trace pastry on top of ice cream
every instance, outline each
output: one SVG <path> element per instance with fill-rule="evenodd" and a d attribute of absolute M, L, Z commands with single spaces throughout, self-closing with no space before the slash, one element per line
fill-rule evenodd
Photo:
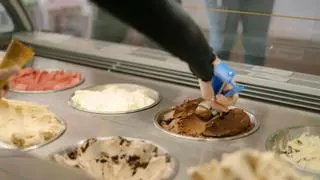
<path fill-rule="evenodd" d="M 81 81 L 81 74 L 78 72 L 68 72 L 61 70 L 38 70 L 30 68 L 26 68 L 21 70 L 18 74 L 10 78 L 10 82 L 11 88 L 16 90 L 31 91 L 39 91 L 58 90 L 68 88 L 73 86 L 77 84 Z"/>
<path fill-rule="evenodd" d="M 56 137 L 65 127 L 58 121 L 53 113 L 45 106 L 34 103 L 24 101 L 14 100 L 9 100 L 3 99 L 3 102 L 1 102 L 0 111 L 0 139 L 1 141 L 9 144 L 14 145 L 20 148 L 24 148 L 43 143 L 43 142 L 48 141 Z"/>
<path fill-rule="evenodd" d="M 107 112 L 105 113 L 120 112 L 134 110 L 142 108 L 150 105 L 154 103 L 154 100 L 148 96 L 147 90 L 138 88 L 133 90 L 130 90 L 118 85 L 106 85 L 104 89 L 100 91 L 88 90 L 77 90 L 71 100 L 73 104 L 77 107 L 90 111 L 95 112 Z"/>
<path fill-rule="evenodd" d="M 299 137 L 292 140 L 288 142 L 286 146 L 284 151 L 282 152 L 281 157 L 282 157 L 303 169 L 316 171 L 320 173 L 320 137 L 318 136 L 307 135 L 306 132 Z"/>
<path fill-rule="evenodd" d="M 67 153 L 54 155 L 54 158 L 58 163 L 67 165 L 82 169 L 97 179 L 104 180 L 162 180 L 168 178 L 172 170 L 170 164 L 170 158 L 165 154 L 159 154 L 156 146 L 141 140 L 131 140 L 120 137 L 114 137 L 114 138 L 103 140 L 98 140 L 94 138 L 86 140 L 83 144 Z"/>
<path fill-rule="evenodd" d="M 192 180 L 210 180 L 214 179 L 219 180 L 312 180 L 312 177 L 304 177 L 297 172 L 294 168 L 288 165 L 288 163 L 284 162 L 277 156 L 271 152 L 261 152 L 254 150 L 249 149 L 245 149 L 228 154 L 224 154 L 220 162 L 214 160 L 209 163 L 201 165 L 197 167 L 193 167 L 188 170 L 188 174 L 189 174 Z"/>
<path fill-rule="evenodd" d="M 201 111 L 196 111 L 199 104 L 202 100 L 200 97 L 199 99 L 189 100 L 184 101 L 183 104 L 177 105 L 173 107 L 171 111 L 162 117 L 160 121 L 160 125 L 165 129 L 171 132 L 184 135 L 198 137 L 223 137 L 236 135 L 243 132 L 250 130 L 251 126 L 251 122 L 249 116 L 243 110 L 238 108 L 232 109 L 225 113 L 218 114 L 214 116 L 211 113 L 209 109 L 204 109 Z"/>

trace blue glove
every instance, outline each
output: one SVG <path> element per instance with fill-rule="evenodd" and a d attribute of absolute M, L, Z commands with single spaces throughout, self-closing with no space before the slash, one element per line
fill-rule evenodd
<path fill-rule="evenodd" d="M 221 91 L 221 94 L 225 96 L 230 97 L 237 93 L 238 93 L 244 90 L 244 86 L 235 84 L 233 81 L 233 79 L 236 74 L 233 70 L 224 63 L 221 62 L 221 63 L 215 66 L 214 71 L 214 75 L 212 79 L 212 85 L 215 95 L 217 95 L 217 94 L 221 88 L 224 82 L 227 84 L 231 84 L 231 85 L 233 88 L 227 91 Z"/>

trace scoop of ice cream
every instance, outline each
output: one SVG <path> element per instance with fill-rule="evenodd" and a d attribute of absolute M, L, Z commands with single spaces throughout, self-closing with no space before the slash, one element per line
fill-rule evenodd
<path fill-rule="evenodd" d="M 251 122 L 248 114 L 241 109 L 237 108 L 232 109 L 225 113 L 219 113 L 214 116 L 211 114 L 210 110 L 204 109 L 199 110 L 199 103 L 203 100 L 199 98 L 200 99 L 188 100 L 185 101 L 181 104 L 173 107 L 171 111 L 163 116 L 160 120 L 160 125 L 165 129 L 171 132 L 184 135 L 198 137 L 223 137 L 236 135 L 240 133 L 248 131 L 251 127 Z"/>
<path fill-rule="evenodd" d="M 215 137 L 219 137 L 235 135 L 245 131 L 251 126 L 251 123 L 249 118 L 247 114 L 243 110 L 238 108 L 234 108 L 225 113 L 222 113 L 217 116 L 213 118 L 211 122 L 207 124 L 207 128 L 206 129 L 203 133 L 204 136 Z"/>
<path fill-rule="evenodd" d="M 82 145 L 72 150 L 68 153 L 62 155 L 58 154 L 54 155 L 55 160 L 59 163 L 79 168 L 85 171 L 95 178 L 103 180 L 137 180 L 141 179 L 156 180 L 160 180 L 168 178 L 171 172 L 170 159 L 167 155 L 158 153 L 157 147 L 149 143 L 139 140 L 130 140 L 119 137 L 105 140 L 90 139 L 85 141 Z"/>
<path fill-rule="evenodd" d="M 0 107 L 0 140 L 9 144 L 12 144 L 16 146 L 21 148 L 25 148 L 30 146 L 39 144 L 54 138 L 63 130 L 64 126 L 56 119 L 54 114 L 45 106 L 34 103 L 16 100 L 7 100 L 3 99 L 9 105 L 6 107 Z"/>
<path fill-rule="evenodd" d="M 84 90 L 77 90 L 72 98 L 72 103 L 76 106 L 89 111 L 98 112 L 111 112 L 128 111 L 137 109 L 145 107 L 151 105 L 155 101 L 149 97 L 147 92 L 143 89 L 128 90 L 120 86 L 114 85 L 107 85 L 102 91 Z"/>
<path fill-rule="evenodd" d="M 301 168 L 320 172 L 320 137 L 318 136 L 307 135 L 306 132 L 299 137 L 292 140 L 288 142 L 281 156 L 282 157 L 296 165 Z"/>
<path fill-rule="evenodd" d="M 304 177 L 297 173 L 294 168 L 290 167 L 287 163 L 284 162 L 278 157 L 273 153 L 269 152 L 260 152 L 255 150 L 248 149 L 242 150 L 229 154 L 223 155 L 221 161 L 219 162 L 215 160 L 211 162 L 197 167 L 193 167 L 188 170 L 189 176 L 190 174 L 192 180 L 212 180 L 213 178 L 219 180 L 311 180 L 311 177 Z"/>

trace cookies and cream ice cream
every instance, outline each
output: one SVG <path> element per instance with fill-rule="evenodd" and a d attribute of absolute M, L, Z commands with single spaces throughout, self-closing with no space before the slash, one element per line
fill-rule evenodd
<path fill-rule="evenodd" d="M 301 135 L 301 136 L 290 141 L 287 144 L 284 151 L 282 152 L 281 157 L 282 157 L 303 169 L 311 170 L 315 171 L 320 172 L 320 138 L 319 136 L 315 136 L 304 134 Z"/>
<path fill-rule="evenodd" d="M 25 148 L 29 147 L 33 145 L 37 145 L 47 141 L 51 140 L 57 136 L 65 127 L 58 121 L 53 113 L 45 106 L 34 103 L 24 101 L 14 100 L 9 100 L 3 99 L 0 103 L 0 141 L 12 145 L 16 146 L 20 148 Z"/>
<path fill-rule="evenodd" d="M 77 107 L 88 111 L 95 112 L 103 112 L 108 113 L 129 111 L 138 109 L 154 104 L 155 100 L 148 96 L 147 90 L 142 88 L 135 88 L 131 90 L 118 85 L 107 85 L 99 91 L 89 90 L 79 90 L 75 92 L 71 100 L 73 105 Z"/>
<path fill-rule="evenodd" d="M 54 155 L 54 160 L 61 164 L 67 165 L 81 169 L 97 179 L 104 180 L 160 180 L 168 178 L 173 169 L 170 165 L 171 159 L 165 154 L 160 154 L 157 147 L 141 140 L 131 140 L 120 137 L 116 137 L 103 140 L 98 140 L 94 138 L 86 140 L 83 144 L 65 153 Z"/>
<path fill-rule="evenodd" d="M 288 163 L 284 162 L 277 156 L 271 152 L 261 152 L 254 150 L 246 149 L 223 155 L 221 161 L 214 160 L 209 163 L 201 165 L 197 167 L 193 167 L 188 170 L 191 180 L 210 180 L 214 179 L 221 180 L 311 180 L 311 177 L 304 177 L 297 173 L 295 169 L 289 166 Z"/>
<path fill-rule="evenodd" d="M 199 99 L 189 100 L 184 101 L 183 104 L 178 105 L 173 107 L 170 112 L 166 114 L 158 120 L 160 125 L 165 129 L 169 131 L 174 133 L 188 136 L 199 137 L 224 137 L 231 136 L 239 134 L 243 132 L 249 131 L 252 125 L 248 114 L 241 109 L 237 108 L 229 110 L 229 112 L 218 114 L 214 116 L 212 115 L 210 110 L 204 109 L 201 111 L 196 111 L 199 104 L 202 100 L 200 97 Z"/>

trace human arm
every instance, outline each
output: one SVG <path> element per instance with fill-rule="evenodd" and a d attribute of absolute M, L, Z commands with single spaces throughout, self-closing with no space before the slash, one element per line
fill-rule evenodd
<path fill-rule="evenodd" d="M 214 93 L 211 84 L 212 75 L 214 64 L 221 63 L 216 58 L 206 40 L 201 30 L 188 14 L 176 2 L 168 0 L 141 0 L 137 1 L 125 0 L 90 0 L 99 6 L 104 8 L 121 20 L 130 25 L 156 42 L 169 52 L 178 57 L 182 60 L 188 63 L 191 70 L 198 78 L 203 99 L 211 100 L 214 99 Z M 213 100 L 213 107 L 224 111 L 227 108 L 223 105 Z M 232 99 L 227 98 L 228 101 L 233 103 L 236 97 Z M 225 103 L 225 99 L 221 102 Z"/>
<path fill-rule="evenodd" d="M 152 39 L 169 52 L 178 57 L 182 60 L 188 63 L 191 70 L 198 78 L 204 81 L 210 81 L 212 77 L 212 71 L 213 69 L 212 62 L 216 59 L 201 30 L 186 12 L 176 2 L 168 0 L 141 0 L 137 1 L 125 0 L 91 0 L 104 8 L 120 19 Z"/>

